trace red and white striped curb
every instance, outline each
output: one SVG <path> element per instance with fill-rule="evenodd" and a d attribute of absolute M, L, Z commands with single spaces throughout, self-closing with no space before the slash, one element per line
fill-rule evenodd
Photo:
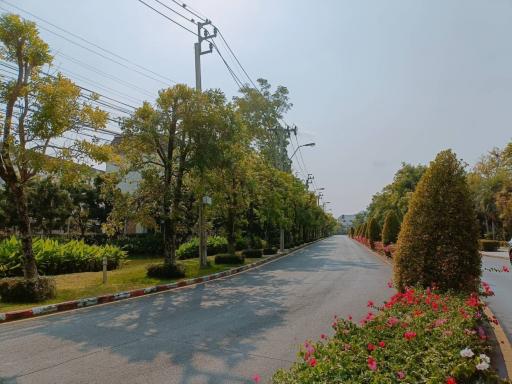
<path fill-rule="evenodd" d="M 277 259 L 288 255 L 293 252 L 318 241 L 315 241 L 301 245 L 283 253 L 268 256 L 250 264 L 249 264 L 213 274 L 166 284 L 154 286 L 128 291 L 94 297 L 35 307 L 23 310 L 3 313 L 0 313 L 0 323 L 2 323 L 44 315 L 52 313 L 68 311 L 86 307 L 108 303 L 146 295 L 158 292 L 168 291 L 187 286 L 190 286 L 225 277 L 234 275 L 247 270 L 252 269 Z"/>

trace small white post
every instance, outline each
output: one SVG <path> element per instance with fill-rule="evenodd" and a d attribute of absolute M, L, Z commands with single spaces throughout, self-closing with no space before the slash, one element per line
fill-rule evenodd
<path fill-rule="evenodd" d="M 103 257 L 103 284 L 106 284 L 107 282 L 107 257 Z"/>

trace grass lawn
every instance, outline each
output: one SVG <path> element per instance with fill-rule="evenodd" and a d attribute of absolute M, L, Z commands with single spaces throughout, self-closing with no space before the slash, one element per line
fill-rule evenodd
<path fill-rule="evenodd" d="M 0 302 L 0 313 L 43 305 L 96 296 L 141 288 L 176 281 L 172 279 L 147 278 L 146 273 L 146 266 L 150 264 L 162 262 L 161 258 L 156 259 L 152 258 L 136 258 L 132 259 L 128 259 L 120 269 L 108 272 L 108 280 L 107 284 L 102 284 L 102 272 L 89 272 L 68 274 L 55 276 L 57 287 L 57 298 L 38 303 L 13 304 Z M 192 259 L 181 261 L 185 266 L 186 270 L 186 278 L 198 277 L 226 270 L 237 266 L 229 265 L 218 265 L 214 264 L 214 257 L 209 257 L 210 267 L 204 269 L 200 269 L 198 259 Z M 244 263 L 249 264 L 258 259 L 246 259 Z"/>

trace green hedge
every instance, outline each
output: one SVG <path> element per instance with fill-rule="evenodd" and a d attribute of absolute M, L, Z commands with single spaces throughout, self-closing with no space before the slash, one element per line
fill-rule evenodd
<path fill-rule="evenodd" d="M 103 257 L 107 257 L 107 268 L 110 270 L 118 268 L 120 264 L 126 257 L 126 252 L 115 246 L 111 245 L 98 246 L 94 245 L 89 245 L 82 241 L 73 240 L 66 243 L 61 243 L 55 240 L 49 239 L 36 238 L 33 242 L 33 249 L 39 273 L 45 275 L 55 275 L 68 273 L 98 271 L 102 270 Z M 0 277 L 22 276 L 23 272 L 21 259 L 22 255 L 21 241 L 15 237 L 0 241 Z"/>
<path fill-rule="evenodd" d="M 278 250 L 276 250 L 278 249 L 274 247 L 272 248 L 267 248 L 263 249 L 263 255 L 272 255 L 276 254 Z"/>
<path fill-rule="evenodd" d="M 498 251 L 498 250 L 500 246 L 500 241 L 494 240 L 488 240 L 482 239 L 480 240 L 479 241 L 479 249 L 482 251 L 493 252 Z"/>
<path fill-rule="evenodd" d="M 176 253 L 178 259 L 187 259 L 199 257 L 199 239 L 196 237 L 185 243 L 181 244 Z M 218 236 L 212 236 L 207 238 L 207 251 L 208 255 L 214 255 L 227 252 L 227 241 L 224 237 Z"/>
<path fill-rule="evenodd" d="M 244 256 L 240 256 L 232 254 L 224 253 L 226 254 L 219 254 L 215 256 L 215 264 L 242 264 L 246 261 L 245 260 Z"/>
<path fill-rule="evenodd" d="M 181 278 L 185 277 L 185 269 L 183 265 L 179 264 L 173 265 L 162 263 L 158 264 L 152 264 L 147 267 L 147 276 L 154 278 L 167 278 L 165 279 Z"/>
<path fill-rule="evenodd" d="M 261 249 L 246 249 L 241 252 L 241 254 L 246 258 L 260 258 L 264 255 L 263 254 Z"/>

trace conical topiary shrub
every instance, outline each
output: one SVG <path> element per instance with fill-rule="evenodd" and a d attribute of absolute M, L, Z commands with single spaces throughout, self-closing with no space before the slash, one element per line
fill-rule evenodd
<path fill-rule="evenodd" d="M 367 224 L 366 222 L 362 224 L 361 227 L 359 236 L 366 238 L 366 232 Z"/>
<path fill-rule="evenodd" d="M 400 224 L 398 218 L 396 214 L 393 210 L 389 210 L 386 214 L 382 231 L 382 242 L 384 245 L 388 245 L 392 243 L 396 243 L 400 229 Z"/>
<path fill-rule="evenodd" d="M 425 287 L 434 284 L 442 289 L 472 291 L 477 289 L 481 270 L 481 260 L 478 250 L 478 232 L 476 218 L 462 163 L 450 149 L 439 153 L 423 175 L 410 201 L 409 208 L 402 224 L 397 244 L 394 267 L 394 275 L 395 283 L 399 289 L 409 286 L 420 285 Z"/>
<path fill-rule="evenodd" d="M 380 240 L 380 230 L 378 222 L 373 218 L 370 218 L 367 223 L 366 232 L 366 237 L 370 242 L 370 246 L 373 248 L 375 242 Z"/>

